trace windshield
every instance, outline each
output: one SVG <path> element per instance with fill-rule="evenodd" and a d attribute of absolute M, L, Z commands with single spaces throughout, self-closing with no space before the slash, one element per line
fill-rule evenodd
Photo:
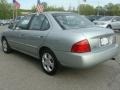
<path fill-rule="evenodd" d="M 58 13 L 57 14 L 53 14 L 53 16 L 60 26 L 64 29 L 74 29 L 85 28 L 91 26 L 95 25 L 94 24 L 88 20 L 88 19 L 83 16 L 77 15 L 78 14 L 68 13 L 61 13 L 63 14 Z"/>
<path fill-rule="evenodd" d="M 98 20 L 100 21 L 108 21 L 112 19 L 114 17 L 110 16 L 105 16 L 107 17 L 103 17 Z"/>

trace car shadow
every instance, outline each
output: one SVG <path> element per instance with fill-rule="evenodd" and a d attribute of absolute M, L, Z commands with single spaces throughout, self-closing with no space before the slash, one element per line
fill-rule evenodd
<path fill-rule="evenodd" d="M 73 77 L 75 77 L 73 78 L 77 80 L 77 78 L 82 78 L 86 77 L 88 78 L 90 74 L 91 78 L 95 78 L 94 77 L 96 74 L 96 77 L 101 77 L 98 75 L 104 75 L 102 76 L 106 75 L 105 76 L 111 73 L 111 74 L 114 73 L 118 72 L 118 69 L 115 70 L 115 64 L 113 68 L 113 65 L 105 64 L 107 63 L 104 63 L 100 64 L 91 68 L 85 69 L 76 69 L 64 67 L 59 68 L 58 73 L 57 71 L 57 75 L 53 76 L 58 79 L 59 78 L 64 79 L 65 75 L 67 78 Z M 30 65 L 34 66 L 37 70 L 38 72 L 39 70 L 41 74 L 41 71 L 43 76 L 43 74 L 47 76 L 48 75 L 44 74 L 42 69 L 41 66 L 40 60 L 37 59 L 22 53 L 17 51 L 14 51 L 10 54 L 8 54 L 14 57 L 15 55 L 15 58 L 19 58 L 23 63 L 26 62 Z M 110 61 L 112 60 L 108 61 L 109 62 L 113 63 L 115 61 Z"/>
<path fill-rule="evenodd" d="M 14 51 L 16 50 L 12 51 L 11 55 L 12 53 L 12 55 L 18 57 L 16 58 L 20 58 L 20 60 L 24 62 L 24 61 L 33 65 L 38 69 L 41 69 L 42 71 L 40 64 L 40 60 L 37 59 L 31 56 L 25 54 L 18 51 Z"/>
<path fill-rule="evenodd" d="M 115 69 L 111 66 L 105 64 L 107 63 L 104 63 L 97 65 L 93 67 L 85 69 L 77 69 L 65 67 L 60 67 L 57 73 L 58 76 L 68 75 L 72 76 L 73 74 L 73 76 L 76 75 L 85 76 L 83 75 L 89 74 L 90 76 L 93 75 L 94 77 L 95 72 L 97 74 L 101 74 L 105 72 L 106 70 L 111 69 Z M 41 65 L 40 60 L 37 59 L 22 53 L 17 51 L 13 51 L 12 55 L 13 53 L 16 57 L 17 55 L 17 58 L 21 58 L 21 59 L 24 63 L 24 59 L 27 63 L 29 63 L 35 66 L 35 68 L 40 69 L 38 70 L 42 70 L 40 72 L 42 71 L 43 72 L 42 68 L 41 67 Z M 109 60 L 111 61 L 109 62 L 115 62 L 113 61 Z"/>

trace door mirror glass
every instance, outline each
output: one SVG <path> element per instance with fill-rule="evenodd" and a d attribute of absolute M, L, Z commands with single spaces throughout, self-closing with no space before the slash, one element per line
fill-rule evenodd
<path fill-rule="evenodd" d="M 116 22 L 118 20 L 114 19 L 113 18 L 112 22 Z"/>
<path fill-rule="evenodd" d="M 28 25 L 33 15 L 26 15 L 28 16 L 24 16 L 20 21 L 16 23 L 15 29 L 18 30 L 26 30 L 28 27 Z"/>

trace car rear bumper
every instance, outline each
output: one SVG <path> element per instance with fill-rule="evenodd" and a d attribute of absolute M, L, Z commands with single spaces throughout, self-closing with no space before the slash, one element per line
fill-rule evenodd
<path fill-rule="evenodd" d="M 82 54 L 77 53 L 65 52 L 55 52 L 57 57 L 57 58 L 62 65 L 65 66 L 75 68 L 88 68 L 96 65 L 105 61 L 109 60 L 117 55 L 118 51 L 118 45 L 116 44 L 115 46 L 106 50 L 98 52 L 93 52 Z"/>

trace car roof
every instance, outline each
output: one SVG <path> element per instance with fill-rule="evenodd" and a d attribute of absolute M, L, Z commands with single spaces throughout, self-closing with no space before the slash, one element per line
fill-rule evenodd
<path fill-rule="evenodd" d="M 45 13 L 54 14 L 59 13 L 57 14 L 62 13 L 74 13 L 72 12 L 68 12 L 56 11 L 49 11 L 47 12 L 43 12 Z"/>
<path fill-rule="evenodd" d="M 55 14 L 68 13 L 74 13 L 72 12 L 67 12 L 55 11 L 49 11 L 47 12 L 43 12 L 39 14 Z M 32 14 L 27 14 L 30 15 L 34 15 L 39 13 L 31 13 Z"/>

